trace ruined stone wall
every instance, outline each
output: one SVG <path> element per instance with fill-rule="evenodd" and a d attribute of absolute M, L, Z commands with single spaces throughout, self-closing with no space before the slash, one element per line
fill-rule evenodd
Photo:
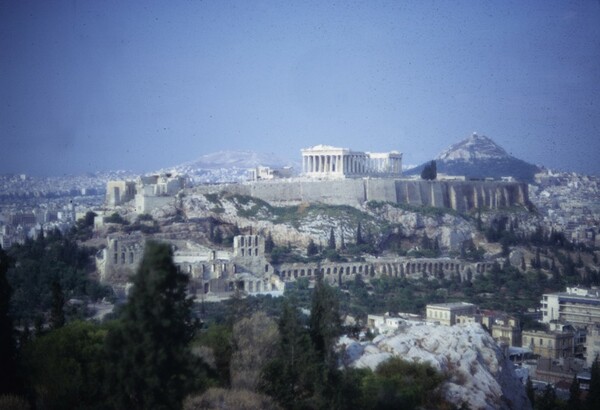
<path fill-rule="evenodd" d="M 143 237 L 139 235 L 133 234 L 128 236 L 120 235 L 109 235 L 107 238 L 107 247 L 99 251 L 96 256 L 96 267 L 99 273 L 101 282 L 124 283 L 136 272 L 143 257 L 144 246 Z"/>
<path fill-rule="evenodd" d="M 287 263 L 276 266 L 276 273 L 283 281 L 294 281 L 305 276 L 310 280 L 320 276 L 332 284 L 339 284 L 347 280 L 354 280 L 357 275 L 361 275 L 365 280 L 385 276 L 401 277 L 411 279 L 426 278 L 445 278 L 460 281 L 468 281 L 487 272 L 492 268 L 493 264 L 489 262 L 478 262 L 472 263 L 459 260 L 427 258 L 412 259 L 408 258 L 398 258 L 394 259 L 384 259 L 374 262 L 331 262 L 327 261 L 318 263 Z"/>
<path fill-rule="evenodd" d="M 135 195 L 135 201 L 136 211 L 138 214 L 142 214 L 151 212 L 156 209 L 159 209 L 166 206 L 174 204 L 176 200 L 176 198 L 172 196 L 148 196 L 140 194 Z"/>

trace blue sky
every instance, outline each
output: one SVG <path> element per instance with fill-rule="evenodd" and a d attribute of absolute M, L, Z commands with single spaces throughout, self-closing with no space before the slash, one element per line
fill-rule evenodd
<path fill-rule="evenodd" d="M 336 1 L 14 1 L 0 0 L 0 173 L 13 172 L 52 175 L 124 168 L 142 172 L 190 161 L 208 153 L 223 150 L 253 150 L 299 161 L 301 148 L 322 143 L 367 151 L 400 150 L 409 165 L 424 162 L 475 131 L 490 137 L 516 157 L 553 168 L 600 175 L 600 1 Z"/>

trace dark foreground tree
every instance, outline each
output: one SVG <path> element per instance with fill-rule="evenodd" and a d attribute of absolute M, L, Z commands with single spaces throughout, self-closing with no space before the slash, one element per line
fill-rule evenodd
<path fill-rule="evenodd" d="M 569 398 L 567 402 L 567 409 L 577 410 L 582 408 L 581 393 L 580 384 L 578 380 L 576 374 L 573 378 L 571 385 L 569 389 Z"/>
<path fill-rule="evenodd" d="M 315 367 L 315 357 L 308 332 L 305 327 L 302 318 L 294 300 L 286 298 L 283 305 L 282 312 L 279 322 L 280 341 L 278 349 L 269 363 L 264 367 L 259 385 L 259 390 L 272 397 L 286 409 L 310 408 L 315 390 L 315 384 L 317 373 Z"/>
<path fill-rule="evenodd" d="M 172 260 L 172 252 L 168 245 L 149 241 L 145 248 L 144 256 L 139 269 L 133 279 L 133 288 L 123 312 L 121 324 L 109 333 L 107 344 L 110 359 L 113 364 L 112 390 L 115 408 L 142 409 L 172 409 L 181 408 L 183 397 L 192 390 L 194 366 L 189 346 L 194 330 L 191 314 L 192 301 L 186 295 L 187 276 L 178 272 Z"/>
<path fill-rule="evenodd" d="M 421 173 L 421 178 L 427 180 L 435 180 L 437 177 L 437 166 L 435 160 L 431 160 L 429 164 L 425 165 Z"/>
<path fill-rule="evenodd" d="M 338 364 L 335 357 L 334 346 L 337 338 L 341 333 L 341 322 L 339 310 L 339 303 L 332 287 L 327 284 L 322 279 L 317 281 L 312 295 L 311 312 L 309 322 L 309 332 L 316 353 L 320 362 L 334 367 Z"/>
<path fill-rule="evenodd" d="M 362 382 L 362 398 L 364 402 L 360 404 L 359 408 L 370 409 L 406 409 L 429 408 L 442 408 L 448 405 L 444 400 L 439 390 L 439 386 L 443 383 L 445 377 L 427 363 L 417 363 L 405 361 L 397 356 L 378 365 L 375 371 L 364 378 Z"/>
<path fill-rule="evenodd" d="M 65 300 L 61 285 L 58 281 L 53 281 L 51 286 L 52 296 L 52 305 L 50 315 L 50 325 L 52 329 L 57 329 L 62 327 L 65 323 L 65 319 L 64 308 Z"/>
<path fill-rule="evenodd" d="M 37 408 L 50 409 L 73 409 L 98 410 L 108 408 L 105 397 L 111 393 L 104 389 L 106 362 L 104 343 L 107 331 L 107 327 L 85 322 L 75 321 L 45 334 L 30 341 L 22 351 L 22 368 L 29 393 Z"/>
<path fill-rule="evenodd" d="M 586 400 L 586 409 L 596 409 L 600 408 L 600 362 L 598 356 L 597 356 L 594 361 L 591 368 L 591 376 L 590 385 L 588 393 Z"/>
<path fill-rule="evenodd" d="M 9 314 L 10 302 L 12 291 L 6 276 L 9 265 L 9 260 L 7 255 L 0 246 L 0 395 L 12 393 L 16 393 L 17 389 L 16 366 L 16 348 L 14 336 L 14 331 L 12 319 Z"/>
<path fill-rule="evenodd" d="M 535 407 L 535 390 L 532 382 L 530 378 L 530 377 L 527 378 L 526 387 L 526 393 L 528 398 L 529 398 L 532 408 Z"/>

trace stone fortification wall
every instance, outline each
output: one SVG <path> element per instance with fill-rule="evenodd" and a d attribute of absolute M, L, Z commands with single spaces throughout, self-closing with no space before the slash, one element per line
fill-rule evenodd
<path fill-rule="evenodd" d="M 319 202 L 331 204 L 341 204 L 356 205 L 361 204 L 367 200 L 364 181 L 360 179 L 334 180 L 329 181 L 317 180 L 290 179 L 279 181 L 261 181 L 239 184 L 230 184 L 201 186 L 194 189 L 199 193 L 214 193 L 224 191 L 234 194 L 249 195 L 271 203 L 286 203 Z"/>
<path fill-rule="evenodd" d="M 479 207 L 485 207 L 493 209 L 517 205 L 527 205 L 529 201 L 527 184 L 516 182 L 486 181 L 434 181 L 381 178 L 364 178 L 366 179 L 316 180 L 293 179 L 278 181 L 260 181 L 251 183 L 205 186 L 195 188 L 202 193 L 207 193 L 225 191 L 236 194 L 248 195 L 259 198 L 271 203 L 285 203 L 318 202 L 337 205 L 358 205 L 368 201 L 381 201 L 412 205 L 450 208 L 462 212 Z"/>

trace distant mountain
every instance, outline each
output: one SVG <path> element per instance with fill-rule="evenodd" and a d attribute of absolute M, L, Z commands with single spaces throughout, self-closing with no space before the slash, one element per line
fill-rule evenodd
<path fill-rule="evenodd" d="M 494 142 L 491 138 L 474 133 L 469 137 L 453 145 L 444 151 L 435 158 L 438 173 L 442 173 L 450 175 L 463 175 L 469 178 L 496 178 L 510 176 L 520 181 L 532 182 L 536 173 L 540 171 L 539 167 L 509 155 L 505 150 Z M 426 163 L 404 172 L 405 175 L 419 175 Z"/>
<path fill-rule="evenodd" d="M 290 161 L 282 159 L 272 153 L 259 153 L 251 151 L 220 151 L 213 153 L 204 155 L 194 161 L 182 165 L 192 168 L 212 169 L 225 168 L 240 168 L 247 169 L 259 166 L 280 167 L 289 165 Z"/>
<path fill-rule="evenodd" d="M 260 166 L 266 166 L 274 168 L 286 166 L 291 166 L 297 169 L 295 164 L 291 161 L 283 159 L 272 153 L 259 153 L 251 151 L 221 151 L 203 155 L 196 160 L 185 163 L 161 170 L 161 172 L 175 172 L 188 175 L 195 183 L 210 183 L 239 182 L 247 180 L 249 175 L 247 170 Z"/>

